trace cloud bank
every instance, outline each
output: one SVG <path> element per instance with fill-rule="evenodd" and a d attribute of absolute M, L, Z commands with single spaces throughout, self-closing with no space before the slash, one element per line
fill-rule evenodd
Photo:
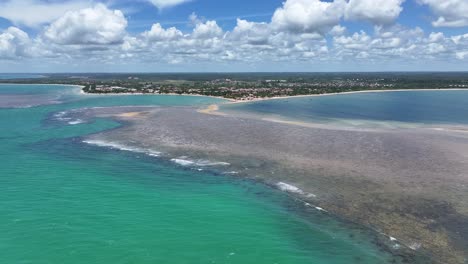
<path fill-rule="evenodd" d="M 236 25 L 230 29 L 224 29 L 214 20 L 204 20 L 193 14 L 188 20 L 194 27 L 189 31 L 174 27 L 163 27 L 158 21 L 141 33 L 130 33 L 126 30 L 128 23 L 124 14 L 103 4 L 92 4 L 85 8 L 67 11 L 42 28 L 36 36 L 30 36 L 18 27 L 11 27 L 0 33 L 0 60 L 17 61 L 40 61 L 46 63 L 76 64 L 94 62 L 104 65 L 182 65 L 191 69 L 202 70 L 199 65 L 218 65 L 225 67 L 232 65 L 254 66 L 259 65 L 301 65 L 303 71 L 316 70 L 313 65 L 333 64 L 337 65 L 346 64 L 381 65 L 387 63 L 395 65 L 404 64 L 433 62 L 466 65 L 468 58 L 468 34 L 452 35 L 448 36 L 436 30 L 427 32 L 418 27 L 405 27 L 396 22 L 403 9 L 403 0 L 337 0 L 330 2 L 315 0 L 287 0 L 273 13 L 269 21 L 259 22 L 237 19 Z M 433 26 L 452 26 L 465 23 L 466 13 L 457 11 L 450 13 L 446 10 L 451 3 L 461 10 L 465 5 L 463 1 L 452 0 L 443 5 L 431 0 L 420 0 L 420 4 L 429 5 L 437 16 Z M 351 31 L 345 25 L 346 21 L 362 22 L 371 25 L 372 31 Z M 162 8 L 182 1 L 163 1 L 156 3 Z"/>

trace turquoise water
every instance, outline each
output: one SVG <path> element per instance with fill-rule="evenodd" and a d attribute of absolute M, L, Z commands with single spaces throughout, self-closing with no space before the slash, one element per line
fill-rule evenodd
<path fill-rule="evenodd" d="M 373 236 L 366 232 L 342 223 L 327 215 L 304 207 L 284 194 L 257 183 L 227 176 L 214 172 L 205 172 L 176 166 L 166 160 L 141 154 L 96 147 L 82 143 L 82 136 L 120 126 L 111 120 L 99 119 L 92 123 L 76 125 L 46 125 L 48 117 L 57 112 L 81 107 L 123 105 L 207 105 L 221 100 L 203 97 L 151 96 L 79 96 L 75 89 L 61 86 L 15 86 L 1 85 L 0 93 L 60 93 L 61 104 L 21 109 L 0 109 L 0 187 L 0 241 L 1 263 L 15 264 L 20 263 L 48 264 L 53 263 L 140 263 L 286 263 L 290 264 L 319 263 L 341 264 L 364 263 L 389 263 L 393 258 L 372 243 Z"/>
<path fill-rule="evenodd" d="M 433 91 L 404 91 L 373 93 L 364 93 L 346 94 L 327 96 L 305 97 L 261 101 L 250 103 L 230 105 L 223 108 L 229 110 L 254 113 L 266 116 L 274 116 L 320 123 L 337 123 L 367 125 L 378 123 L 413 124 L 433 125 L 442 124 L 468 124 L 468 90 L 456 90 L 444 91 L 437 90 Z"/>

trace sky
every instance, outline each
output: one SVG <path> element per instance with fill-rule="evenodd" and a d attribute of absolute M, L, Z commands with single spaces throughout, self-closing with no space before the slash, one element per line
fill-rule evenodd
<path fill-rule="evenodd" d="M 404 71 L 468 71 L 468 0 L 246 0 L 21 0 L 0 0 L 0 72 L 35 72 L 39 73 L 58 72 L 277 72 Z"/>

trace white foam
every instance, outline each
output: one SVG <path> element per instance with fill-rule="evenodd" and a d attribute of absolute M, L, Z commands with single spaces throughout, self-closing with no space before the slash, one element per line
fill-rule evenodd
<path fill-rule="evenodd" d="M 59 112 L 55 114 L 54 113 L 54 117 L 58 117 L 56 118 L 62 117 L 67 114 L 65 113 L 67 112 L 65 112 L 61 111 L 63 112 Z"/>
<path fill-rule="evenodd" d="M 213 161 L 205 160 L 198 160 L 195 162 L 197 166 L 229 166 L 230 164 L 226 162 Z"/>
<path fill-rule="evenodd" d="M 327 211 L 320 207 L 315 207 L 316 210 L 320 211 L 327 212 Z"/>
<path fill-rule="evenodd" d="M 83 142 L 88 144 L 102 147 L 106 147 L 114 149 L 122 150 L 123 151 L 127 151 L 146 154 L 147 155 L 155 157 L 157 157 L 162 153 L 153 150 L 140 148 L 136 147 L 127 146 L 119 143 L 110 142 L 97 140 L 87 140 L 83 141 Z"/>
<path fill-rule="evenodd" d="M 59 112 L 53 115 L 53 116 L 56 120 L 63 121 L 67 121 L 71 120 L 71 118 L 65 117 L 67 113 L 68 112 L 61 111 L 63 112 Z"/>
<path fill-rule="evenodd" d="M 146 154 L 153 157 L 159 157 L 161 153 L 159 152 L 154 151 L 150 150 L 148 150 L 148 152 Z"/>
<path fill-rule="evenodd" d="M 79 119 L 73 121 L 69 121 L 68 124 L 70 125 L 75 125 L 84 123 L 84 121 Z"/>
<path fill-rule="evenodd" d="M 416 250 L 420 249 L 422 245 L 420 244 L 422 243 L 414 242 L 409 245 L 408 246 L 409 248 L 416 251 Z"/>
<path fill-rule="evenodd" d="M 301 194 L 304 194 L 304 192 L 299 188 L 295 186 L 282 182 L 279 182 L 276 184 L 279 189 L 286 192 Z"/>
<path fill-rule="evenodd" d="M 325 212 L 329 212 L 328 211 L 320 207 L 311 205 L 311 204 L 306 202 L 305 205 L 305 206 L 312 207 L 319 211 Z"/>
<path fill-rule="evenodd" d="M 230 164 L 226 162 L 222 162 L 206 160 L 193 160 L 186 158 L 188 157 L 182 156 L 184 157 L 174 158 L 170 160 L 182 166 L 195 166 L 199 167 L 216 166 L 229 166 Z"/>
<path fill-rule="evenodd" d="M 298 194 L 302 195 L 308 198 L 315 198 L 318 197 L 314 194 L 305 192 L 299 188 L 293 185 L 282 182 L 279 182 L 275 185 L 282 191 Z M 325 211 L 324 209 L 323 211 Z"/>
<path fill-rule="evenodd" d="M 173 158 L 175 159 L 172 159 L 170 160 L 180 165 L 185 166 L 189 166 L 194 165 L 194 162 L 189 160 L 179 159 Z"/>

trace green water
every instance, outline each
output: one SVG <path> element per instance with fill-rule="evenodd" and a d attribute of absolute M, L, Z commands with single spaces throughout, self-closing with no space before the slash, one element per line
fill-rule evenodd
<path fill-rule="evenodd" d="M 201 97 L 139 96 L 84 97 L 74 94 L 68 87 L 22 86 L 27 90 L 39 89 L 44 92 L 60 91 L 63 104 L 21 109 L 0 109 L 0 253 L 0 263 L 10 264 L 91 263 L 113 264 L 120 263 L 291 263 L 352 263 L 390 263 L 392 257 L 378 249 L 371 241 L 371 237 L 367 232 L 348 226 L 321 212 L 305 208 L 284 194 L 254 182 L 176 166 L 169 161 L 136 153 L 101 148 L 84 144 L 80 136 L 119 126 L 111 120 L 99 119 L 90 124 L 70 125 L 51 125 L 46 121 L 53 113 L 81 107 L 123 105 L 194 105 L 211 104 L 220 100 Z M 22 88 L 2 85 L 0 89 L 8 92 Z"/>

